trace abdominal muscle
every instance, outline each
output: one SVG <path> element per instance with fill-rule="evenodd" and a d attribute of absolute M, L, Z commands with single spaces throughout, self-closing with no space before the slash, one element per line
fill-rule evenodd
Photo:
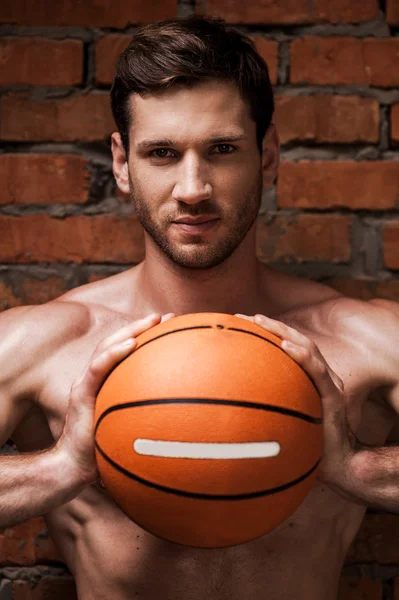
<path fill-rule="evenodd" d="M 46 519 L 51 534 L 76 580 L 79 600 L 129 600 L 133 598 L 148 600 L 258 600 L 265 598 L 272 600 L 336 600 L 339 575 L 347 549 L 357 531 L 365 512 L 363 508 L 343 500 L 328 488 L 318 482 L 293 516 L 269 534 L 247 543 L 224 549 L 195 549 L 162 540 L 145 531 L 125 516 L 105 491 L 93 485 L 74 500 L 49 514 Z"/>

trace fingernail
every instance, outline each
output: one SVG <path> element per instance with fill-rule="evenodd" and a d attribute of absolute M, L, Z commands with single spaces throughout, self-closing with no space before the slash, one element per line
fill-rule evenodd
<path fill-rule="evenodd" d="M 260 314 L 256 314 L 254 318 L 254 320 L 261 321 L 261 322 L 267 320 L 267 317 L 263 316 L 265 315 Z"/>
<path fill-rule="evenodd" d="M 125 349 L 132 347 L 134 347 L 136 344 L 136 339 L 132 338 L 129 338 L 120 344 L 120 348 L 124 350 Z"/>
<path fill-rule="evenodd" d="M 295 351 L 296 351 L 300 348 L 298 346 L 294 344 L 289 341 L 285 340 L 283 340 L 282 344 L 282 348 L 285 349 Z"/>

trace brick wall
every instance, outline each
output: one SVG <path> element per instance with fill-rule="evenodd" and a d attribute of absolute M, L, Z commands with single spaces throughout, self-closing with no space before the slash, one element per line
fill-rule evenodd
<path fill-rule="evenodd" d="M 71 288 L 117 272 L 139 262 L 143 256 L 143 234 L 130 205 L 116 190 L 112 175 L 109 136 L 114 129 L 108 99 L 115 63 L 138 23 L 201 12 L 221 16 L 252 36 L 269 65 L 277 100 L 276 121 L 282 142 L 282 164 L 276 186 L 264 193 L 258 231 L 258 252 L 262 260 L 283 270 L 327 282 L 349 295 L 364 298 L 378 296 L 399 300 L 399 0 L 271 0 L 267 3 L 249 0 L 158 0 L 127 3 L 123 0 L 40 0 L 13 0 L 0 3 L 0 178 L 4 182 L 0 190 L 0 310 L 25 304 L 46 302 Z M 74 600 L 74 585 L 52 543 L 41 519 L 35 519 L 0 533 L 0 600 Z M 340 600 L 399 600 L 399 520 L 397 516 L 370 512 L 349 552 L 341 581 Z"/>

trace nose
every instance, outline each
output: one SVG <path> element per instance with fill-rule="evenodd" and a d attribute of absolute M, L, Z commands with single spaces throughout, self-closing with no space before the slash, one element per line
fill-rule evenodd
<path fill-rule="evenodd" d="M 178 179 L 174 187 L 173 194 L 173 198 L 177 201 L 183 202 L 187 204 L 195 204 L 204 200 L 209 200 L 212 196 L 212 188 L 207 175 L 207 170 L 202 163 L 200 159 L 194 156 L 188 156 L 181 162 L 178 174 Z"/>

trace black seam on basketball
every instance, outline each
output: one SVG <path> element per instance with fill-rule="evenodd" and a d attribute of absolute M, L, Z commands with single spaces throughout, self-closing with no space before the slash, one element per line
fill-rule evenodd
<path fill-rule="evenodd" d="M 210 325 L 202 325 L 200 326 L 195 326 L 183 328 L 175 329 L 171 331 L 161 334 L 145 342 L 134 350 L 134 354 L 141 348 L 154 341 L 161 338 L 174 333 L 191 330 L 200 329 L 211 329 L 214 327 Z M 226 330 L 238 332 L 254 336 L 276 347 L 284 352 L 280 345 L 264 337 L 260 334 L 246 330 L 234 327 L 227 327 Z M 318 394 L 319 394 L 317 387 L 313 380 L 305 370 L 301 369 L 306 376 L 312 384 Z"/>
<path fill-rule="evenodd" d="M 170 335 L 174 333 L 191 330 L 200 329 L 212 329 L 212 326 L 208 325 L 204 325 L 200 326 L 195 326 L 182 328 L 173 330 L 159 335 L 145 342 L 139 346 L 133 351 L 136 352 L 141 348 L 154 341 L 166 336 Z"/>
<path fill-rule="evenodd" d="M 221 495 L 189 492 L 173 488 L 166 487 L 144 479 L 134 474 L 113 461 L 101 448 L 96 440 L 95 444 L 98 451 L 109 464 L 124 475 L 142 484 L 160 491 L 176 495 L 195 499 L 214 500 L 218 501 L 223 500 L 245 500 L 274 494 L 285 490 L 303 481 L 313 473 L 320 463 L 320 458 L 310 470 L 296 479 L 280 486 L 267 490 L 252 492 L 244 494 L 228 495 Z"/>
<path fill-rule="evenodd" d="M 221 399 L 189 398 L 183 398 L 179 399 L 155 399 L 143 400 L 121 404 L 111 406 L 103 412 L 99 418 L 95 428 L 95 435 L 99 426 L 103 419 L 109 414 L 115 411 L 130 408 L 135 408 L 139 406 L 161 405 L 170 404 L 211 404 L 233 406 L 237 406 L 254 409 L 275 412 L 303 420 L 312 424 L 321 425 L 324 419 L 311 416 L 296 410 L 278 406 L 245 401 L 238 401 Z"/>
<path fill-rule="evenodd" d="M 269 343 L 273 345 L 281 350 L 281 349 L 280 345 L 273 341 L 257 333 L 246 330 L 239 328 L 232 327 L 228 327 L 227 330 L 232 331 L 238 332 L 251 335 Z"/>
<path fill-rule="evenodd" d="M 213 325 L 197 325 L 199 326 L 194 326 L 176 329 L 166 332 L 155 337 L 145 342 L 136 348 L 133 352 L 137 352 L 141 348 L 154 341 L 171 334 L 179 332 L 200 329 L 213 329 Z M 262 335 L 238 328 L 233 328 L 227 327 L 226 330 L 234 331 L 249 334 L 259 338 L 260 339 L 273 345 L 281 350 L 281 347 L 276 343 L 262 336 Z M 216 328 L 220 328 L 220 325 L 216 325 Z"/>
<path fill-rule="evenodd" d="M 230 330 L 239 332 L 254 336 L 268 342 L 273 345 L 275 346 L 284 352 L 284 350 L 282 350 L 281 346 L 257 333 L 246 330 L 245 330 L 238 328 L 228 328 L 228 330 Z M 301 369 L 308 378 L 309 380 L 312 384 L 318 394 L 319 394 L 318 390 L 313 380 L 310 376 L 305 370 L 301 368 Z"/>

